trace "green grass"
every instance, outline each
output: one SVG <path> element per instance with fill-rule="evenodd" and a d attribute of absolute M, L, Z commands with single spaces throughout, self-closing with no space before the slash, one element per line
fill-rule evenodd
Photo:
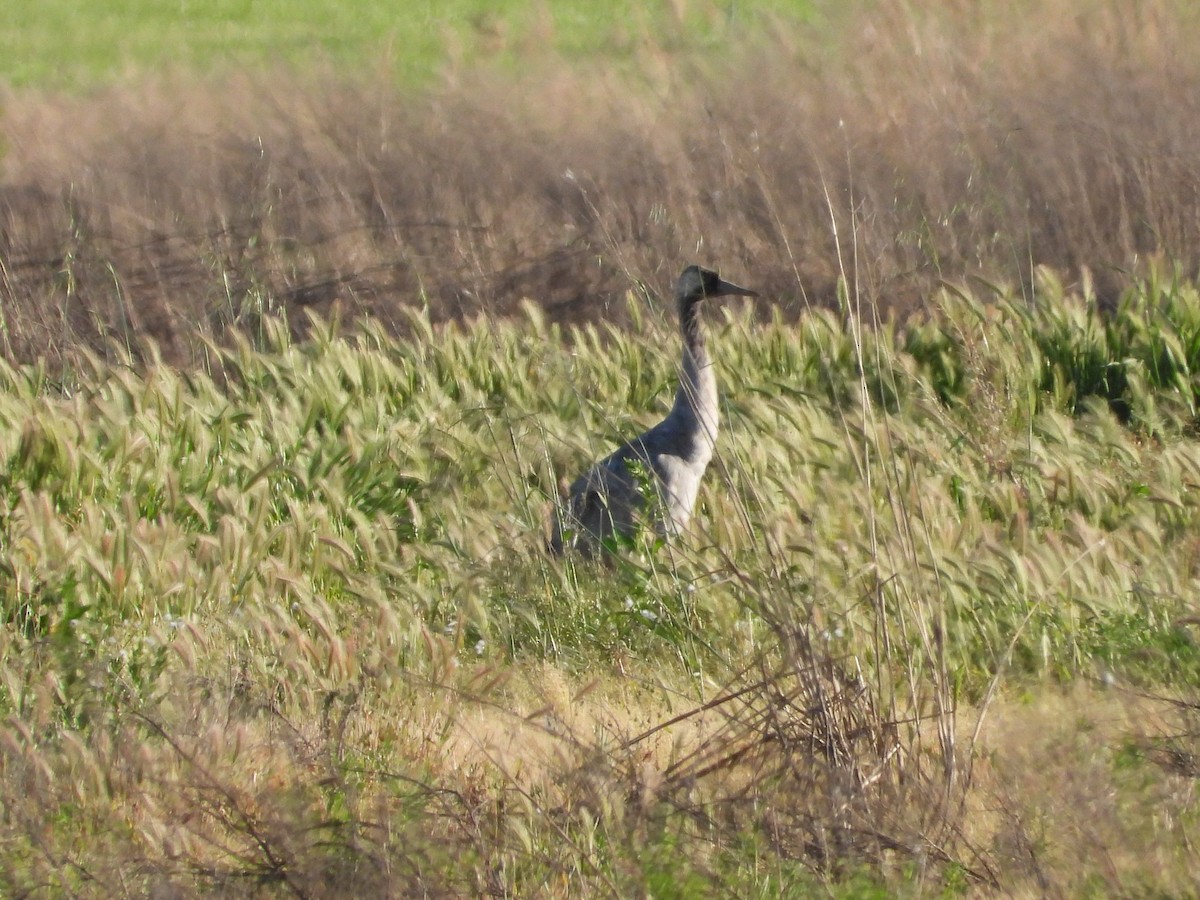
<path fill-rule="evenodd" d="M 782 584 L 851 636 L 871 631 L 866 601 L 877 589 L 887 604 L 936 585 L 957 676 L 980 687 L 1004 664 L 1029 674 L 1078 675 L 1100 662 L 1152 680 L 1196 675 L 1199 660 L 1173 630 L 1191 592 L 1191 559 L 1151 552 L 1163 547 L 1189 553 L 1196 512 L 1188 486 L 1200 480 L 1200 447 L 1191 440 L 1198 356 L 1151 368 L 1159 346 L 1178 345 L 1200 309 L 1195 287 L 1149 283 L 1109 319 L 1049 283 L 1034 313 L 1005 299 L 992 306 L 946 293 L 936 322 L 865 334 L 861 378 L 853 336 L 832 313 L 813 313 L 796 326 L 729 319 L 716 337 L 727 393 L 726 460 L 703 497 L 697 559 L 679 559 L 659 543 L 645 543 L 639 563 L 597 583 L 587 568 L 550 568 L 540 555 L 540 530 L 557 481 L 654 416 L 670 390 L 674 360 L 626 333 L 580 331 L 573 350 L 531 310 L 526 321 L 433 331 L 419 319 L 420 339 L 322 337 L 298 347 L 269 330 L 264 350 L 212 351 L 213 377 L 154 369 L 148 377 L 100 366 L 55 400 L 37 369 L 7 372 L 1 478 L 9 552 L 55 536 L 54 551 L 12 555 L 9 606 L 33 632 L 83 636 L 238 608 L 268 608 L 277 593 L 349 615 L 405 597 L 406 619 L 461 630 L 460 640 L 587 667 L 618 648 L 680 656 L 697 666 L 712 650 L 714 624 L 733 624 L 758 598 L 729 584 L 705 587 L 700 573 L 783 566 L 790 575 Z M 898 575 L 914 562 L 937 582 Z M 180 572 L 168 557 L 181 551 L 194 562 Z"/>
<path fill-rule="evenodd" d="M 385 67 L 407 83 L 423 83 L 451 62 L 495 60 L 514 66 L 549 50 L 576 60 L 596 56 L 611 60 L 636 54 L 642 34 L 674 35 L 665 45 L 677 50 L 701 51 L 761 20 L 764 14 L 799 15 L 810 7 L 806 0 L 778 0 L 769 4 L 717 3 L 684 4 L 681 19 L 665 1 L 648 7 L 635 3 L 588 4 L 572 0 L 538 4 L 525 0 L 491 3 L 472 0 L 432 3 L 281 2 L 277 0 L 199 0 L 166 4 L 149 0 L 112 0 L 84 5 L 51 1 L 44 3 L 9 3 L 0 12 L 0 82 L 18 86 L 83 87 L 159 72 L 219 71 L 284 63 L 305 70 L 316 61 L 353 69 Z"/>
<path fill-rule="evenodd" d="M 719 314 L 711 335 L 721 374 L 726 428 L 687 543 L 635 542 L 615 566 L 548 559 L 541 550 L 543 523 L 558 481 L 661 412 L 675 373 L 670 324 L 634 299 L 638 330 L 559 332 L 530 307 L 524 319 L 434 329 L 416 315 L 407 341 L 370 327 L 351 337 L 323 324 L 301 345 L 270 319 L 257 342 L 211 349 L 207 373 L 97 361 L 53 383 L 41 368 L 0 369 L 0 604 L 5 620 L 0 706 L 9 719 L 5 797 L 23 811 L 5 823 L 2 884 L 27 889 L 65 858 L 58 888 L 100 890 L 128 877 L 228 888 L 238 878 L 330 878 L 350 866 L 360 885 L 411 884 L 475 891 L 498 877 L 505 890 L 628 891 L 641 884 L 664 896 L 735 880 L 751 896 L 787 895 L 828 883 L 836 896 L 874 896 L 931 880 L 953 896 L 976 867 L 951 855 L 936 869 L 877 866 L 866 853 L 831 868 L 771 830 L 735 842 L 762 806 L 741 806 L 748 777 L 795 823 L 812 822 L 815 790 L 792 793 L 793 767 L 740 774 L 754 701 L 691 755 L 682 733 L 661 764 L 662 787 L 638 787 L 654 754 L 626 757 L 627 737 L 793 658 L 797 637 L 818 659 L 850 661 L 869 715 L 900 722 L 990 703 L 996 687 L 1099 681 L 1193 695 L 1200 682 L 1200 650 L 1188 630 L 1200 560 L 1200 444 L 1195 435 L 1196 355 L 1189 350 L 1200 294 L 1190 282 L 1158 278 L 1138 286 L 1109 317 L 1044 276 L 1036 301 L 943 291 L 925 322 L 851 329 L 837 313 L 813 312 L 794 325 Z M 469 748 L 512 723 L 552 722 L 513 762 Z M 519 675 L 547 666 L 572 688 L 531 698 Z M 766 678 L 772 708 L 783 709 L 790 679 L 811 690 L 801 668 Z M 594 690 L 627 692 L 605 713 L 584 698 Z M 411 876 L 370 868 L 400 857 L 421 870 Z M 545 763 L 530 748 L 567 740 Z M 758 753 L 777 753 L 776 723 Z M 690 803 L 715 810 L 693 819 Z"/>

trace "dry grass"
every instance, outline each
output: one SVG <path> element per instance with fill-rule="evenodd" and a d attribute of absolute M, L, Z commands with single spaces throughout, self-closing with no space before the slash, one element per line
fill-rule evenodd
<path fill-rule="evenodd" d="M 438 320 L 479 312 L 506 316 L 527 296 L 561 322 L 623 317 L 624 304 L 611 302 L 639 280 L 658 291 L 686 261 L 709 261 L 742 273 L 790 309 L 835 301 L 839 240 L 860 292 L 883 309 L 910 310 L 936 280 L 974 274 L 1027 282 L 1038 263 L 1072 274 L 1088 268 L 1107 300 L 1147 255 L 1163 255 L 1193 270 L 1200 245 L 1200 65 L 1193 52 L 1200 24 L 1183 3 L 1058 2 L 1013 11 L 970 4 L 867 7 L 828 16 L 808 33 L 781 25 L 772 39 L 731 47 L 700 63 L 671 53 L 669 37 L 641 41 L 636 66 L 616 72 L 540 60 L 518 77 L 461 72 L 422 97 L 330 72 L 125 86 L 76 97 L 27 92 L 6 97 L 3 115 L 6 149 L 0 174 L 0 351 L 12 359 L 57 358 L 74 346 L 155 337 L 172 363 L 198 361 L 198 334 L 220 334 L 232 324 L 253 332 L 262 316 L 279 313 L 301 328 L 300 307 L 371 314 L 396 325 L 401 307 L 427 305 Z"/>
<path fill-rule="evenodd" d="M 1183 896 L 1191 892 L 1200 874 L 1200 861 L 1192 851 L 1177 852 L 1191 841 L 1197 821 L 1195 773 L 1172 766 L 1161 753 L 1166 746 L 1195 748 L 1194 720 L 1162 700 L 1080 685 L 1010 698 L 990 710 L 991 722 L 978 747 L 967 827 L 972 837 L 990 848 L 990 861 L 1003 876 L 1006 896 Z"/>

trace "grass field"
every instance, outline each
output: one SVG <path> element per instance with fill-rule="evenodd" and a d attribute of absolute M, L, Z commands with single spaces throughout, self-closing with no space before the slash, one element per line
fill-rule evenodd
<path fill-rule="evenodd" d="M 613 567 L 553 561 L 542 552 L 544 522 L 558 480 L 661 411 L 674 371 L 660 309 L 634 301 L 640 334 L 553 331 L 532 307 L 523 319 L 435 331 L 418 315 L 410 342 L 370 331 L 345 340 L 323 325 L 302 345 L 271 328 L 260 347 L 213 348 L 208 372 L 98 364 L 55 386 L 37 368 L 2 373 L 4 704 L 4 882 L 11 891 L 138 892 L 150 885 L 322 895 L 400 889 L 442 892 L 805 895 L 821 886 L 852 897 L 887 892 L 1184 890 L 1195 876 L 1192 700 L 1200 675 L 1194 628 L 1200 447 L 1192 435 L 1200 380 L 1200 294 L 1189 282 L 1149 281 L 1110 320 L 1046 276 L 1033 309 L 1014 297 L 941 293 L 927 322 L 860 330 L 825 312 L 762 326 L 735 309 L 714 328 L 728 425 L 691 541 L 672 548 L 648 539 Z"/>
<path fill-rule="evenodd" d="M 218 72 L 235 67 L 269 69 L 284 65 L 305 69 L 318 62 L 355 74 L 382 69 L 409 85 L 427 83 L 449 68 L 484 61 L 510 68 L 553 54 L 610 61 L 633 55 L 646 32 L 667 35 L 677 51 L 701 51 L 780 16 L 797 18 L 811 11 L 807 0 L 759 2 L 605 3 L 456 0 L 434 3 L 283 2 L 276 0 L 199 0 L 169 4 L 147 0 L 79 5 L 71 2 L 9 3 L 0 13 L 0 84 L 86 89 L 115 80 L 134 80 L 169 70 L 177 73 Z"/>
<path fill-rule="evenodd" d="M 662 4 L 641 19 L 564 4 L 448 7 L 395 21 L 376 9 L 248 4 L 15 9 L 0 10 L 4 150 L 0 174 L 0 894 L 16 896 L 633 896 L 664 897 L 1187 896 L 1200 878 L 1196 786 L 1200 771 L 1200 285 L 1198 20 L 1187 4 L 1060 0 L 1028 8 L 865 5 L 849 16 L 829 5 Z M 708 262 L 765 296 L 709 309 L 724 428 L 687 537 L 669 545 L 643 533 L 607 563 L 548 557 L 542 540 L 562 482 L 666 410 L 679 362 L 667 285 L 685 263 Z"/>

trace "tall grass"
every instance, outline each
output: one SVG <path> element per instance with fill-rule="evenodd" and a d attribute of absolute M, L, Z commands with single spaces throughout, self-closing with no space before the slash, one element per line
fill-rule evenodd
<path fill-rule="evenodd" d="M 1186 691 L 1200 675 L 1200 658 L 1186 629 L 1196 588 L 1194 399 L 1186 353 L 1166 367 L 1162 349 L 1187 346 L 1200 296 L 1189 282 L 1157 277 L 1128 292 L 1110 320 L 1045 273 L 1033 305 L 1018 293 L 941 290 L 920 322 L 865 327 L 829 311 L 761 323 L 732 308 L 713 327 L 728 423 L 688 541 L 665 546 L 648 537 L 612 568 L 544 556 L 541 530 L 559 479 L 662 410 L 675 356 L 653 350 L 674 331 L 646 297 L 630 296 L 640 335 L 611 326 L 562 332 L 531 305 L 520 320 L 436 327 L 414 314 L 401 340 L 372 325 L 348 335 L 317 321 L 302 344 L 269 319 L 258 340 L 208 346 L 208 373 L 92 358 L 70 383 L 51 382 L 39 366 L 0 370 L 0 606 L 5 612 L 0 768 L 6 889 L 104 894 L 160 889 L 313 895 L 390 891 L 580 894 L 727 890 L 805 894 L 823 883 L 909 890 L 1148 883 L 1182 886 L 1196 867 L 1181 836 L 1145 810 L 1125 839 L 1157 846 L 1162 866 L 1077 864 L 1095 846 L 1074 838 L 1075 866 L 1009 851 L 1039 839 L 1019 818 L 1044 800 L 1023 796 L 983 749 L 1008 692 L 1038 682 Z M 1157 785 L 1160 738 L 1146 733 L 1123 760 Z M 1091 378 L 1097 353 L 1103 370 L 1136 372 L 1118 393 Z M 1164 801 L 1182 821 L 1195 814 L 1185 792 Z"/>
<path fill-rule="evenodd" d="M 624 291 L 634 281 L 657 287 L 693 260 L 746 272 L 794 318 L 809 303 L 836 307 L 841 271 L 834 225 L 847 248 L 855 232 L 853 272 L 861 300 L 900 315 L 919 309 L 940 281 L 979 276 L 1032 288 L 1037 265 L 1050 266 L 1073 284 L 1087 276 L 1101 305 L 1108 307 L 1151 260 L 1196 270 L 1197 225 L 1196 20 L 1186 3 L 1156 0 L 1131 15 L 1124 3 L 1060 0 L 1013 15 L 989 4 L 947 10 L 944 4 L 870 5 L 780 23 L 766 34 L 736 36 L 698 56 L 679 50 L 676 32 L 643 21 L 628 66 L 544 58 L 510 73 L 461 66 L 420 94 L 387 80 L 326 69 L 296 73 L 176 75 L 66 97 L 33 90 L 10 94 L 4 104 L 5 153 L 0 168 L 0 348 L 10 359 L 60 359 L 82 343 L 102 354 L 113 337 L 126 346 L 153 335 L 168 361 L 192 366 L 230 327 L 253 332 L 263 316 L 283 310 L 298 328 L 311 308 L 327 316 L 369 314 L 401 330 L 407 309 L 427 307 L 436 322 L 474 314 L 513 315 L 532 298 L 559 324 L 625 318 Z"/>
<path fill-rule="evenodd" d="M 1195 284 L 1193 15 L 1166 0 L 1138 8 L 1051 3 L 1018 18 L 987 9 L 869 8 L 695 61 L 650 35 L 621 74 L 550 65 L 529 78 L 463 71 L 420 97 L 353 77 L 226 78 L 110 88 L 86 97 L 10 96 L 0 207 L 0 801 L 0 883 L 8 894 L 698 895 L 1186 893 L 1200 872 L 1192 846 L 1196 596 L 1200 294 Z M 562 479 L 662 413 L 676 376 L 675 329 L 655 291 L 686 258 L 716 258 L 778 303 L 712 313 L 726 425 L 687 540 L 640 535 L 609 565 L 545 556 L 542 531 Z"/>

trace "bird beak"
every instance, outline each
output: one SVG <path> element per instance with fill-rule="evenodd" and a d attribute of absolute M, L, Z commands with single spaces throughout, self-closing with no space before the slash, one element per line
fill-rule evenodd
<path fill-rule="evenodd" d="M 760 295 L 755 291 L 751 290 L 720 279 L 713 296 L 736 296 L 757 297 Z"/>

